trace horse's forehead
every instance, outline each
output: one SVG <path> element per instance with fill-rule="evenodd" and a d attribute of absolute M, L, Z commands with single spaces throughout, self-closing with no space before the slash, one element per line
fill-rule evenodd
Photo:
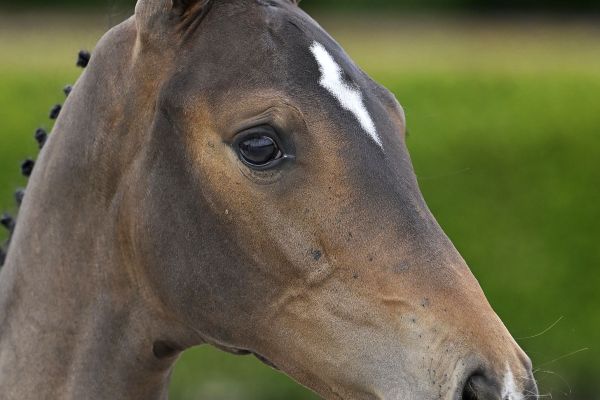
<path fill-rule="evenodd" d="M 336 99 L 342 109 L 352 114 L 360 125 L 363 131 L 378 145 L 383 149 L 383 145 L 375 123 L 368 109 L 363 92 L 363 88 L 352 82 L 347 81 L 345 77 L 342 68 L 331 53 L 318 41 L 313 41 L 309 49 L 313 55 L 318 66 L 320 75 L 318 79 L 319 85 L 325 89 L 332 97 Z"/>
<path fill-rule="evenodd" d="M 272 92 L 281 91 L 286 98 L 296 99 L 298 108 L 326 107 L 331 121 L 357 132 L 361 132 L 379 148 L 383 148 L 382 134 L 385 129 L 385 124 L 378 130 L 382 116 L 377 100 L 379 96 L 351 59 L 320 26 L 307 15 L 295 8 L 261 6 L 254 5 L 256 11 L 247 20 L 235 22 L 227 18 L 216 18 L 219 23 L 210 27 L 210 37 L 197 37 L 199 44 L 183 69 L 197 73 L 179 75 L 186 83 L 186 88 L 195 88 L 194 95 L 201 93 L 216 93 L 216 99 L 231 101 L 231 96 L 223 94 L 235 92 L 239 93 Z M 223 24 L 226 25 L 227 37 L 235 42 L 216 51 L 214 38 L 223 37 Z M 306 97 L 313 99 L 306 104 Z M 238 96 L 240 102 L 245 96 Z M 314 115 L 312 111 L 306 114 Z M 322 113 L 319 118 L 322 122 Z"/>

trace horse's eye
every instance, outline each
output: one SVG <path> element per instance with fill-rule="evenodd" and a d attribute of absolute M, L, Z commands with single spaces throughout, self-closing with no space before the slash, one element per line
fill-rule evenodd
<path fill-rule="evenodd" d="M 247 164 L 252 167 L 259 167 L 263 168 L 267 167 L 272 163 L 282 158 L 283 155 L 278 145 L 274 139 L 269 136 L 263 135 L 252 135 L 241 140 L 238 144 L 238 149 L 241 159 Z"/>

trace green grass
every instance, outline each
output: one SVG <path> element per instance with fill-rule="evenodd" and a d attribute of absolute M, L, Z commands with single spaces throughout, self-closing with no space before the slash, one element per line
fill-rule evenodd
<path fill-rule="evenodd" d="M 545 392 L 552 391 L 555 399 L 597 400 L 600 389 L 600 355 L 597 349 L 600 326 L 600 138 L 600 40 L 595 27 L 582 24 L 517 21 L 438 20 L 434 18 L 404 19 L 325 19 L 325 24 L 365 69 L 395 93 L 407 112 L 410 134 L 408 142 L 424 194 L 435 215 L 471 266 L 493 304 L 516 338 L 532 337 L 563 317 L 554 328 L 539 337 L 519 340 L 541 370 L 537 375 Z M 65 83 L 75 80 L 78 71 L 72 66 L 77 49 L 92 46 L 105 22 L 79 16 L 15 17 L 0 21 L 0 152 L 0 208 L 12 209 L 12 188 L 26 184 L 17 174 L 20 160 L 37 152 L 31 135 L 39 124 L 48 126 L 46 115 L 51 105 L 62 100 L 60 90 Z M 251 358 L 238 358 L 206 348 L 184 354 L 173 377 L 173 399 L 245 400 L 308 399 L 315 398 L 285 377 L 266 368 Z M 590 349 L 551 363 L 555 359 L 584 348 Z M 79 24 L 64 23 L 77 18 Z"/>

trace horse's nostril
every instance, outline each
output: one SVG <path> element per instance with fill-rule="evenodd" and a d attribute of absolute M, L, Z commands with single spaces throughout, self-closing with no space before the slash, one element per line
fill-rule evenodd
<path fill-rule="evenodd" d="M 466 382 L 462 392 L 461 400 L 502 400 L 499 386 L 495 384 L 480 373 L 477 373 L 472 375 Z"/>
<path fill-rule="evenodd" d="M 476 386 L 475 381 L 476 381 L 480 378 L 477 376 L 471 376 L 466 382 L 462 392 L 461 400 L 478 400 L 478 396 L 476 392 Z"/>

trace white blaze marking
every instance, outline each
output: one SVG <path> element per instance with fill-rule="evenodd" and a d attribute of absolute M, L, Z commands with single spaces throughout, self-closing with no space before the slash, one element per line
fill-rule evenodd
<path fill-rule="evenodd" d="M 519 393 L 514 376 L 508 364 L 506 367 L 507 371 L 504 377 L 504 387 L 502 395 L 502 400 L 522 400 L 525 398 Z"/>
<path fill-rule="evenodd" d="M 342 69 L 336 62 L 324 46 L 317 42 L 313 42 L 310 49 L 319 65 L 321 76 L 319 84 L 331 93 L 339 102 L 343 108 L 353 113 L 363 128 L 378 145 L 383 148 L 382 142 L 377 132 L 376 126 L 367 109 L 362 94 L 358 89 L 343 81 Z"/>

